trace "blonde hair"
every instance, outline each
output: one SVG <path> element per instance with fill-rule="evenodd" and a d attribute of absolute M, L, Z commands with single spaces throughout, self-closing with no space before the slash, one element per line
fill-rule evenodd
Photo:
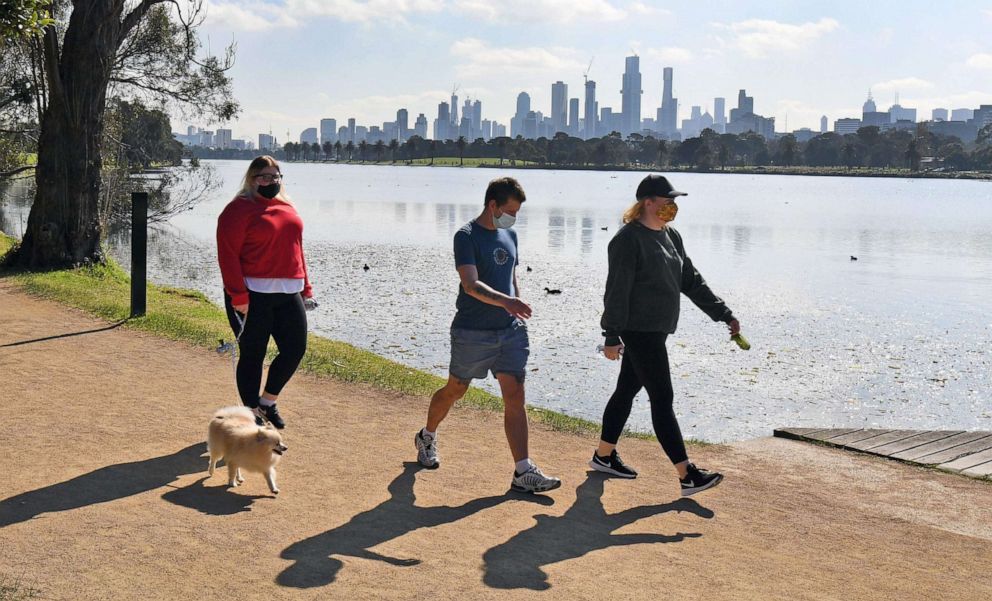
<path fill-rule="evenodd" d="M 644 199 L 639 199 L 624 212 L 622 219 L 624 224 L 639 220 L 643 213 L 644 207 Z"/>
<path fill-rule="evenodd" d="M 248 168 L 242 181 L 241 189 L 237 195 L 251 198 L 253 194 L 252 185 L 255 177 L 260 174 L 262 170 L 268 167 L 274 167 L 281 175 L 281 170 L 277 161 L 272 156 L 266 155 L 262 155 L 253 159 Z M 282 191 L 280 191 L 279 198 L 283 197 Z"/>

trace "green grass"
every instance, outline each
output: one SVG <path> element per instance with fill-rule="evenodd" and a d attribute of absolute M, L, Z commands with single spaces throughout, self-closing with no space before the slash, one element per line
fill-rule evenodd
<path fill-rule="evenodd" d="M 78 308 L 110 321 L 125 321 L 124 327 L 145 331 L 173 340 L 182 341 L 207 349 L 216 349 L 219 339 L 232 340 L 232 335 L 224 311 L 199 292 L 149 284 L 147 295 L 147 315 L 128 320 L 130 309 L 130 278 L 119 266 L 105 265 L 36 273 L 14 272 L 0 273 L 0 277 L 10 278 L 28 293 Z M 310 334 L 306 353 L 300 367 L 301 371 L 349 382 L 368 384 L 383 389 L 427 397 L 445 383 L 443 378 L 401 364 L 343 342 Z M 527 407 L 532 418 L 554 430 L 585 435 L 599 435 L 600 424 L 541 408 Z M 502 411 L 501 398 L 473 386 L 459 403 L 491 411 Z M 15 244 L 15 240 L 0 233 L 0 256 Z M 652 435 L 627 432 L 628 437 L 654 439 Z M 270 358 L 274 355 L 275 347 L 269 349 Z"/>

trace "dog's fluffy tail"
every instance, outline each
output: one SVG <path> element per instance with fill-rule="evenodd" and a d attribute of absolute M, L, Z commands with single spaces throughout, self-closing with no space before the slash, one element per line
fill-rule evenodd
<path fill-rule="evenodd" d="M 254 416 L 249 408 L 244 406 L 229 406 L 217 410 L 213 416 L 212 420 L 216 420 L 220 421 L 235 418 L 242 420 L 246 419 L 253 420 Z"/>

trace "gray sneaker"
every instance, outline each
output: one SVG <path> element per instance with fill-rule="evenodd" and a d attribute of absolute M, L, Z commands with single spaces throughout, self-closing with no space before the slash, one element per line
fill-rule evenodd
<path fill-rule="evenodd" d="M 429 436 L 425 436 L 422 429 L 415 436 L 415 444 L 417 451 L 417 459 L 419 464 L 424 467 L 430 469 L 437 469 L 439 466 L 439 458 L 436 447 L 436 437 Z"/>
<path fill-rule="evenodd" d="M 522 473 L 514 473 L 511 484 L 511 489 L 520 492 L 536 493 L 549 491 L 560 487 L 561 483 L 560 479 L 547 476 L 535 465 L 532 465 L 529 469 Z"/>

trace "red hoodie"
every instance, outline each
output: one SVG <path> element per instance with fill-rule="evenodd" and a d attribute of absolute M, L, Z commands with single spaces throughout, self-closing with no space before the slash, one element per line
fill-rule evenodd
<path fill-rule="evenodd" d="M 252 197 L 238 196 L 225 207 L 218 220 L 217 233 L 218 259 L 225 290 L 235 306 L 248 303 L 249 295 L 244 281 L 244 277 L 304 279 L 303 297 L 312 297 L 312 290 L 307 275 L 302 245 L 303 223 L 295 208 L 287 202 L 278 198 L 269 199 L 256 195 Z"/>

